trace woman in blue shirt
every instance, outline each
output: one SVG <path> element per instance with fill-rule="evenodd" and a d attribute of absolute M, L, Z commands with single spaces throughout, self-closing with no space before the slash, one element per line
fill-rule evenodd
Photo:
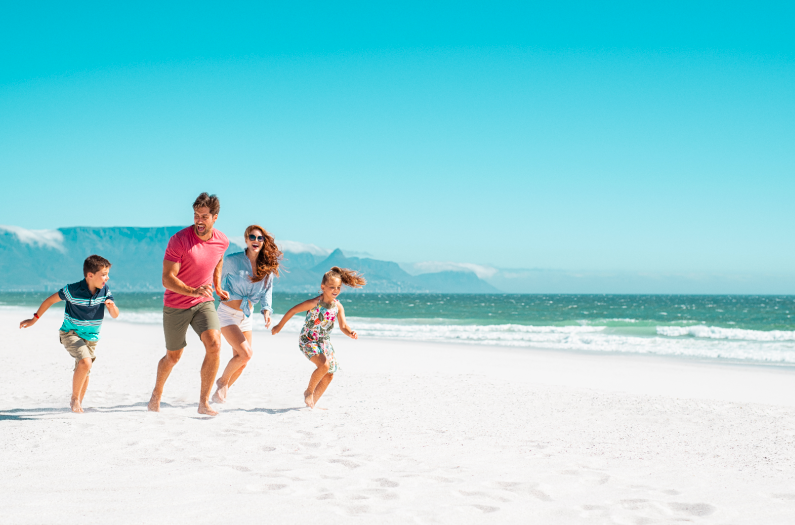
<path fill-rule="evenodd" d="M 283 254 L 278 248 L 272 236 L 263 228 L 257 225 L 252 225 L 245 229 L 244 237 L 247 247 L 245 251 L 233 254 L 224 259 L 221 281 L 221 286 L 229 295 L 229 299 L 219 304 L 217 311 L 223 336 L 233 348 L 233 355 L 220 378 L 216 381 L 217 389 L 211 400 L 216 403 L 224 403 L 229 389 L 241 374 L 252 356 L 252 307 L 261 302 L 261 312 L 264 317 L 266 328 L 270 327 L 272 310 L 272 290 L 274 276 L 279 276 L 279 263 Z"/>

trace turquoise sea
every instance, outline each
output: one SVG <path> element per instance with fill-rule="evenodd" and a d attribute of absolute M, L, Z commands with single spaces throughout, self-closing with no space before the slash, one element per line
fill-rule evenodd
<path fill-rule="evenodd" d="M 340 295 L 351 324 L 362 337 L 383 337 L 400 339 L 601 352 L 618 352 L 684 356 L 786 365 L 795 365 L 795 296 L 700 296 L 678 295 L 479 295 L 457 294 L 344 294 Z M 163 295 L 152 293 L 116 293 L 117 303 L 122 310 L 121 320 L 139 323 L 160 323 Z M 7 307 L 37 306 L 47 293 L 0 293 L 0 305 Z M 293 305 L 312 295 L 275 293 L 273 301 L 277 318 Z M 300 318 L 288 323 L 287 330 L 299 331 Z M 265 330 L 260 318 L 254 329 Z"/>

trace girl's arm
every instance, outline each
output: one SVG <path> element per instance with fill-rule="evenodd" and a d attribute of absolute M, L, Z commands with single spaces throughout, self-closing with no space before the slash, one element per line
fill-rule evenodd
<path fill-rule="evenodd" d="M 355 330 L 351 330 L 346 321 L 343 304 L 339 303 L 338 308 L 338 315 L 339 325 L 340 329 L 344 334 L 353 339 L 358 339 L 358 335 Z"/>
<path fill-rule="evenodd" d="M 54 304 L 62 300 L 59 296 L 59 292 L 57 292 L 44 300 L 38 309 L 35 316 L 33 318 L 25 320 L 20 323 L 20 328 L 26 328 L 32 326 L 38 320 L 36 316 L 40 317 Z"/>
<path fill-rule="evenodd" d="M 289 319 L 298 312 L 305 312 L 316 306 L 322 296 L 319 296 L 303 302 L 293 307 L 284 315 L 280 321 L 272 330 L 272 335 L 275 335 L 279 333 Z"/>

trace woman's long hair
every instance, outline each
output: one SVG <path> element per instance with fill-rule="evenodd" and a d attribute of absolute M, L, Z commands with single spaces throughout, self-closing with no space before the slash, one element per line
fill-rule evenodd
<path fill-rule="evenodd" d="M 335 266 L 325 273 L 322 280 L 322 284 L 326 284 L 331 278 L 339 278 L 344 285 L 354 288 L 358 288 L 364 286 L 366 282 L 365 278 L 357 272 L 346 268 L 340 268 Z"/>
<path fill-rule="evenodd" d="M 264 238 L 264 242 L 256 260 L 256 272 L 251 278 L 251 282 L 260 282 L 272 273 L 279 277 L 279 265 L 283 255 L 277 246 L 274 239 L 265 229 L 258 225 L 251 225 L 245 229 L 244 239 L 247 239 L 249 234 L 255 230 L 261 231 Z"/>

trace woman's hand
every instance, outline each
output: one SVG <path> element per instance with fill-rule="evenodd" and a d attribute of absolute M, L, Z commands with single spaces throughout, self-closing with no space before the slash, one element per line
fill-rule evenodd
<path fill-rule="evenodd" d="M 270 327 L 271 323 L 270 311 L 266 310 L 265 310 L 264 314 L 263 312 L 266 329 Z"/>

